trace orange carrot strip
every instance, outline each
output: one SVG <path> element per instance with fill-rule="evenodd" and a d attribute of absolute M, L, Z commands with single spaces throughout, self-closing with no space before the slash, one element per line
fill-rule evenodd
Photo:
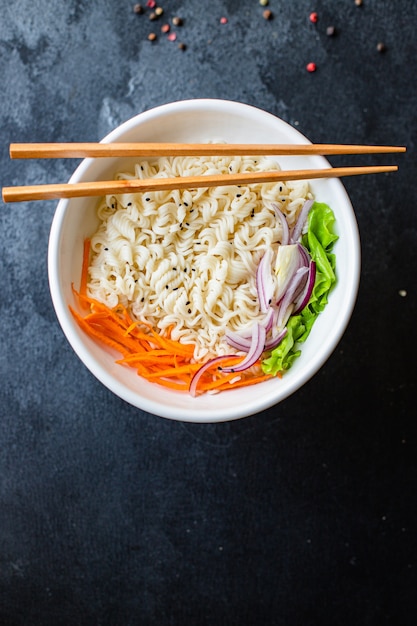
<path fill-rule="evenodd" d="M 149 382 L 151 382 L 172 389 L 184 392 L 188 392 L 188 384 L 186 383 L 176 382 L 162 378 L 158 379 L 154 379 Z"/>
<path fill-rule="evenodd" d="M 226 384 L 227 383 L 231 388 L 230 381 L 237 377 L 238 374 L 234 373 L 230 374 L 225 374 L 222 376 L 217 378 L 213 378 L 209 381 L 200 381 L 198 387 L 198 391 L 205 391 L 213 389 Z"/>
<path fill-rule="evenodd" d="M 262 382 L 269 379 L 273 378 L 275 377 L 268 374 L 264 375 L 255 376 L 252 378 L 243 378 L 240 380 L 230 384 L 230 383 L 225 384 L 224 387 L 220 386 L 218 390 L 225 390 L 242 387 L 244 386 L 248 386 Z"/>
<path fill-rule="evenodd" d="M 165 377 L 172 377 L 179 376 L 183 374 L 192 374 L 200 368 L 200 364 L 195 363 L 194 365 L 190 363 L 177 368 L 175 367 L 162 370 L 157 372 L 157 374 L 150 374 L 148 378 L 153 378 L 157 376 L 160 377 L 164 376 Z"/>
<path fill-rule="evenodd" d="M 87 323 L 83 317 L 78 314 L 75 310 L 70 307 L 71 312 L 82 330 L 84 330 L 90 338 L 96 339 L 126 356 L 129 352 L 121 345 L 118 342 L 111 339 L 101 332 Z"/>
<path fill-rule="evenodd" d="M 102 332 L 111 339 L 118 342 L 122 346 L 130 352 L 136 352 L 141 348 L 140 344 L 129 337 L 123 337 L 123 332 L 118 328 L 117 323 L 112 318 L 102 319 L 97 324 L 97 320 L 93 317 L 88 316 L 83 320 L 91 326 Z"/>

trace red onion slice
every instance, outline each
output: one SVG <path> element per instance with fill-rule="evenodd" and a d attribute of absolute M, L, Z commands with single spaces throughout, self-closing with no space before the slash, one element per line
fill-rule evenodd
<path fill-rule="evenodd" d="M 298 244 L 290 244 L 278 248 L 275 271 L 277 276 L 277 286 L 278 284 L 276 299 L 277 304 L 282 300 L 297 270 L 301 267 L 305 265 L 299 249 Z"/>
<path fill-rule="evenodd" d="M 223 355 L 212 358 L 208 361 L 197 370 L 192 377 L 189 389 L 189 393 L 194 397 L 196 397 L 198 388 L 198 384 L 203 374 L 215 364 L 227 359 L 234 358 L 242 358 L 238 355 Z"/>
<path fill-rule="evenodd" d="M 251 344 L 251 340 L 247 337 L 239 334 L 239 333 L 226 329 L 225 334 L 225 339 L 227 343 L 238 350 L 245 351 L 243 352 L 248 352 L 250 348 Z"/>
<path fill-rule="evenodd" d="M 287 220 L 285 216 L 276 203 L 272 203 L 272 207 L 273 207 L 277 216 L 280 220 L 282 228 L 282 232 L 281 245 L 286 245 L 289 243 L 290 237 L 289 228 Z"/>
<path fill-rule="evenodd" d="M 315 200 L 307 200 L 304 204 L 301 210 L 296 223 L 292 231 L 290 238 L 290 243 L 296 243 L 300 238 L 309 212 Z"/>
<path fill-rule="evenodd" d="M 307 249 L 302 244 L 298 242 L 297 244 L 299 251 L 302 265 L 308 267 L 310 263 L 311 258 L 309 253 Z"/>
<path fill-rule="evenodd" d="M 266 340 L 264 348 L 264 350 L 272 350 L 277 347 L 282 340 L 287 334 L 288 330 L 285 326 L 276 336 L 273 336 L 267 340 Z"/>
<path fill-rule="evenodd" d="M 297 270 L 294 275 L 280 303 L 279 308 L 277 323 L 278 328 L 281 328 L 286 322 L 293 309 L 293 303 L 298 289 L 301 282 L 306 276 L 309 270 L 305 266 Z"/>
<path fill-rule="evenodd" d="M 295 308 L 293 312 L 294 315 L 300 313 L 305 307 L 309 301 L 314 287 L 316 275 L 316 264 L 314 260 L 311 260 L 309 268 L 309 272 L 304 290 L 298 299 L 295 304 Z"/>
<path fill-rule="evenodd" d="M 249 368 L 256 363 L 256 362 L 261 356 L 264 350 L 266 335 L 265 327 L 256 322 L 253 327 L 251 346 L 245 358 L 239 364 L 234 367 L 228 367 L 222 368 L 222 371 L 227 372 L 239 372 Z"/>

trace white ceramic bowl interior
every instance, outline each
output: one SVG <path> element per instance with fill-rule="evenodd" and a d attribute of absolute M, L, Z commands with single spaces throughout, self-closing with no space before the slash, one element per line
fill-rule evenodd
<path fill-rule="evenodd" d="M 140 378 L 134 370 L 115 364 L 116 355 L 88 338 L 80 329 L 71 316 L 68 305 L 76 306 L 70 284 L 79 285 L 83 252 L 83 239 L 91 235 L 97 226 L 96 209 L 97 199 L 87 198 L 60 200 L 51 227 L 48 256 L 48 267 L 51 296 L 59 322 L 70 344 L 83 363 L 101 383 L 125 401 L 149 413 L 172 419 L 191 422 L 221 422 L 245 417 L 262 411 L 280 402 L 295 392 L 317 372 L 333 352 L 346 329 L 356 301 L 360 275 L 360 242 L 356 218 L 349 198 L 339 179 L 318 179 L 311 181 L 311 188 L 317 200 L 328 204 L 334 210 L 339 238 L 334 249 L 337 261 L 337 283 L 330 295 L 328 305 L 318 317 L 307 340 L 302 346 L 302 354 L 284 376 L 255 385 L 212 395 L 205 394 L 195 398 L 187 394 L 166 389 Z M 139 114 L 121 125 L 102 140 L 107 143 L 119 141 L 168 142 L 194 142 L 225 141 L 231 143 L 310 143 L 307 139 L 294 128 L 280 119 L 255 107 L 236 102 L 210 99 L 197 99 L 170 103 Z M 112 179 L 116 172 L 131 169 L 132 159 L 107 158 L 103 159 L 84 159 L 68 182 L 75 182 Z M 277 158 L 283 169 L 324 168 L 331 166 L 323 156 L 301 157 L 292 156 Z"/>

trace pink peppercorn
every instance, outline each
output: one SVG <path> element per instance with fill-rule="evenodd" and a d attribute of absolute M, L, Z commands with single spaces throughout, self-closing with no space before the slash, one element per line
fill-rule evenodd
<path fill-rule="evenodd" d="M 226 17 L 221 17 L 220 19 L 220 23 L 222 24 L 226 24 L 228 21 Z"/>
<path fill-rule="evenodd" d="M 310 21 L 313 23 L 317 23 L 318 20 L 318 16 L 317 12 L 312 12 L 309 17 Z"/>
<path fill-rule="evenodd" d="M 311 62 L 306 65 L 306 70 L 311 73 L 316 71 L 317 67 L 315 63 L 313 62 Z"/>

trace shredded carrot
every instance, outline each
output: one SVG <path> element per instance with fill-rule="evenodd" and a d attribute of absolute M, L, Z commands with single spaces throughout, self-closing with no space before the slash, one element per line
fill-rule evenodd
<path fill-rule="evenodd" d="M 172 338 L 173 325 L 160 334 L 150 324 L 133 320 L 124 306 L 120 304 L 113 308 L 108 307 L 87 295 L 86 290 L 88 270 L 89 245 L 86 240 L 84 248 L 83 273 L 79 292 L 72 286 L 74 294 L 78 301 L 80 308 L 88 312 L 83 316 L 70 306 L 70 310 L 75 320 L 83 331 L 94 340 L 121 354 L 116 363 L 135 369 L 138 375 L 149 381 L 176 391 L 188 392 L 194 375 L 203 364 L 195 362 L 193 357 L 195 348 L 194 344 L 184 344 Z M 242 372 L 224 372 L 217 367 L 209 368 L 201 377 L 198 384 L 198 394 L 210 391 L 221 391 L 258 383 L 272 377 L 262 373 L 259 365 Z M 225 358 L 221 365 L 224 367 L 241 362 L 232 354 L 230 360 Z"/>

